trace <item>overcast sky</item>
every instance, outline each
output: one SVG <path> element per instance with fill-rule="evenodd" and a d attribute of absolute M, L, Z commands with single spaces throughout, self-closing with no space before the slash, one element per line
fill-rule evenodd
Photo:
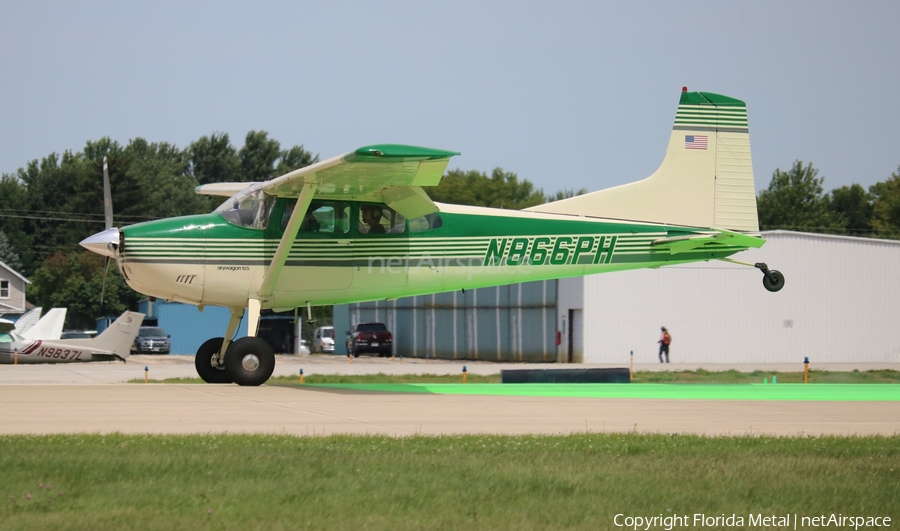
<path fill-rule="evenodd" d="M 682 86 L 737 97 L 747 103 L 757 191 L 767 187 L 775 168 L 788 169 L 796 158 L 816 165 L 827 190 L 857 182 L 867 187 L 890 176 L 900 165 L 900 7 L 898 1 L 610 2 L 457 0 L 448 2 L 384 0 L 372 2 L 332 0 L 317 2 L 155 0 L 151 2 L 3 0 L 0 4 L 0 173 L 9 173 L 53 152 L 81 151 L 87 141 L 109 136 L 123 145 L 134 137 L 186 147 L 201 136 L 225 131 L 238 149 L 249 130 L 265 130 L 285 148 L 299 144 L 324 158 L 374 143 L 406 143 L 463 152 L 449 167 L 486 172 L 501 166 L 551 193 L 562 188 L 595 190 L 644 178 L 656 170 L 664 155 Z"/>

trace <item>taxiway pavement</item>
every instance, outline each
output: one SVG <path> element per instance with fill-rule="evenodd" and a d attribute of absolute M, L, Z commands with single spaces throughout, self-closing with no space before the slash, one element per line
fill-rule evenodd
<path fill-rule="evenodd" d="M 233 385 L 122 383 L 143 378 L 146 366 L 151 379 L 194 377 L 193 358 L 178 356 L 134 356 L 127 364 L 117 363 L 0 366 L 0 434 L 97 433 L 168 434 L 207 433 L 281 433 L 302 436 L 345 434 L 373 434 L 394 436 L 468 434 L 559 434 L 591 432 L 693 433 L 711 435 L 771 434 L 776 435 L 895 435 L 900 433 L 900 401 L 867 402 L 797 401 L 787 402 L 755 401 L 619 399 L 453 395 L 372 392 L 312 387 L 292 388 L 269 386 L 246 388 Z M 461 361 L 394 360 L 362 357 L 351 362 L 343 356 L 279 356 L 275 374 L 297 375 L 302 367 L 305 374 L 429 373 L 436 374 L 460 374 L 464 364 L 470 374 L 489 374 L 524 365 Z M 800 371 L 803 365 L 706 366 L 706 370 L 737 370 Z M 674 363 L 664 367 L 656 364 L 636 365 L 635 370 L 687 370 L 697 366 Z M 897 364 L 857 366 L 829 365 L 817 369 L 838 370 L 889 368 L 898 369 Z"/>

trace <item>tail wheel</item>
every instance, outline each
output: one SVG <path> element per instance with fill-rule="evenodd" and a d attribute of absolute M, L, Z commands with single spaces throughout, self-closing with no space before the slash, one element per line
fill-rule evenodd
<path fill-rule="evenodd" d="M 776 270 L 772 270 L 763 274 L 763 284 L 766 289 L 771 292 L 776 292 L 782 289 L 785 281 L 784 276 L 782 273 Z"/>
<path fill-rule="evenodd" d="M 225 367 L 234 382 L 242 386 L 258 386 L 266 382 L 273 373 L 275 365 L 274 353 L 268 343 L 256 337 L 245 337 L 235 341 L 228 347 L 225 357 Z"/>
<path fill-rule="evenodd" d="M 198 350 L 195 359 L 195 367 L 199 376 L 207 383 L 232 383 L 233 380 L 223 364 L 213 365 L 212 357 L 221 349 L 224 339 L 220 337 L 210 339 L 203 343 Z"/>

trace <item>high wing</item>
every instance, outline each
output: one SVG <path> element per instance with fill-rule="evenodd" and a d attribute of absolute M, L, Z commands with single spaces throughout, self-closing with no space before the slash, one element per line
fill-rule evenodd
<path fill-rule="evenodd" d="M 194 188 L 197 194 L 230 197 L 250 187 L 260 187 L 268 194 L 280 197 L 299 197 L 304 185 L 316 185 L 314 197 L 318 199 L 353 200 L 383 203 L 411 220 L 440 210 L 422 190 L 422 186 L 438 186 L 451 157 L 461 153 L 450 151 L 396 144 L 382 144 L 364 147 L 293 171 L 264 183 L 250 182 L 210 183 Z"/>
<path fill-rule="evenodd" d="M 261 189 L 268 194 L 279 197 L 297 197 L 298 200 L 258 293 L 262 299 L 271 295 L 310 202 L 314 199 L 333 199 L 376 202 L 384 204 L 410 219 L 437 212 L 438 208 L 422 189 L 423 186 L 435 186 L 439 184 L 451 157 L 460 153 L 450 151 L 396 144 L 382 144 L 364 147 L 293 171 L 261 184 Z M 205 193 L 211 193 L 215 189 L 206 184 Z M 252 184 L 243 182 L 245 188 Z"/>
<path fill-rule="evenodd" d="M 760 248 L 766 240 L 750 235 L 715 228 L 711 232 L 699 235 L 677 236 L 658 239 L 650 243 L 652 248 L 661 250 L 666 249 L 672 255 L 703 248 L 721 248 L 727 246 L 736 246 L 746 248 Z"/>
<path fill-rule="evenodd" d="M 59 340 L 62 332 L 67 312 L 67 308 L 52 308 L 35 324 L 27 329 L 18 331 L 19 335 L 25 339 L 34 340 Z"/>
<path fill-rule="evenodd" d="M 451 157 L 460 153 L 419 147 L 391 144 L 364 147 L 291 172 L 262 184 L 262 189 L 268 194 L 283 197 L 299 197 L 302 187 L 312 184 L 317 186 L 315 199 L 334 199 L 368 201 L 383 203 L 411 219 L 438 211 L 437 207 L 420 187 L 438 185 Z"/>
<path fill-rule="evenodd" d="M 34 326 L 41 318 L 42 307 L 36 307 L 21 315 L 15 322 L 15 326 L 14 330 L 19 336 Z"/>
<path fill-rule="evenodd" d="M 198 186 L 195 189 L 195 193 L 204 195 L 230 197 L 250 186 L 260 184 L 256 182 L 226 182 L 224 183 L 211 183 Z"/>

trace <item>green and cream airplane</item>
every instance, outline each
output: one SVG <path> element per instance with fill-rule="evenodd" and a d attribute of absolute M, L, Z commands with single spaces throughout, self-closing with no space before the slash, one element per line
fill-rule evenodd
<path fill-rule="evenodd" d="M 728 258 L 736 253 L 764 245 L 759 233 L 745 102 L 727 96 L 683 90 L 663 165 L 651 176 L 641 181 L 517 211 L 434 203 L 423 189 L 438 185 L 454 152 L 394 144 L 367 146 L 260 183 L 216 183 L 197 187 L 197 193 L 229 197 L 214 213 L 159 220 L 106 230 L 80 242 L 85 248 L 114 259 L 128 284 L 139 293 L 169 301 L 229 307 L 232 315 L 223 337 L 212 338 L 198 349 L 195 365 L 200 376 L 209 383 L 263 384 L 273 372 L 275 359 L 271 348 L 255 335 L 260 309 L 278 310 L 376 300 L 701 261 L 724 260 L 760 268 L 766 290 L 779 291 L 785 277 L 763 264 L 746 264 Z M 248 337 L 231 340 L 248 308 Z"/>

